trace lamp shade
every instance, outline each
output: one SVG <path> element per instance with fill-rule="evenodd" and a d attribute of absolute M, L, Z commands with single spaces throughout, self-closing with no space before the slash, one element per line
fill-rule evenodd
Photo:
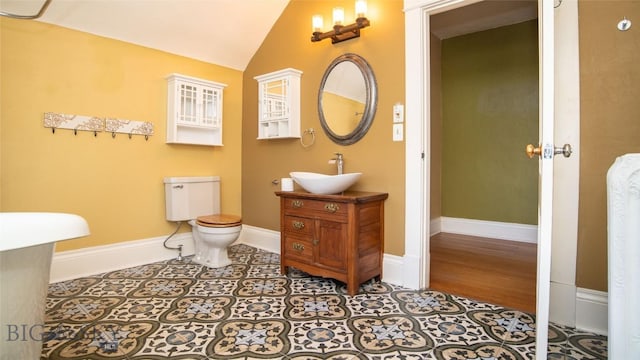
<path fill-rule="evenodd" d="M 366 0 L 356 0 L 355 4 L 355 8 L 356 18 L 362 18 L 366 17 L 367 9 L 367 4 Z"/>
<path fill-rule="evenodd" d="M 323 27 L 324 29 L 323 19 L 322 15 L 313 15 L 312 18 L 312 31 L 315 32 L 322 32 Z"/>
<path fill-rule="evenodd" d="M 343 25 L 344 23 L 344 9 L 341 7 L 336 7 L 334 8 L 333 9 L 333 22 L 334 26 L 337 25 Z"/>

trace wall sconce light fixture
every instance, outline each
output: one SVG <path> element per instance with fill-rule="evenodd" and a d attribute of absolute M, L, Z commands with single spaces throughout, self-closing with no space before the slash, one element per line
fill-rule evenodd
<path fill-rule="evenodd" d="M 359 37 L 361 29 L 370 25 L 369 21 L 366 17 L 367 5 L 366 0 L 356 0 L 355 6 L 356 20 L 354 24 L 344 25 L 344 9 L 340 7 L 333 8 L 333 28 L 331 31 L 323 32 L 323 19 L 322 15 L 313 15 L 312 20 L 313 33 L 311 39 L 312 42 L 316 42 L 328 38 L 332 38 L 332 44 Z"/>

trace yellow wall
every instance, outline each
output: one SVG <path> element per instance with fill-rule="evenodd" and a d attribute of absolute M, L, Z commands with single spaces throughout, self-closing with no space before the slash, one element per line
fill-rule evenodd
<path fill-rule="evenodd" d="M 640 49 L 640 33 L 636 26 L 625 32 L 617 31 L 616 24 L 625 16 L 629 19 L 640 19 L 640 1 L 621 1 L 609 2 L 581 0 L 578 4 L 580 24 L 580 112 L 581 120 L 580 195 L 576 286 L 607 292 L 607 210 L 606 173 L 617 157 L 626 153 L 640 153 L 640 85 L 640 65 L 637 60 Z"/>
<path fill-rule="evenodd" d="M 342 6 L 345 10 L 345 20 L 354 19 L 352 1 L 291 1 L 276 23 L 246 69 L 244 76 L 243 117 L 243 219 L 246 224 L 279 231 L 279 200 L 273 193 L 280 188 L 271 183 L 273 179 L 287 178 L 290 171 L 312 171 L 332 174 L 336 172 L 335 166 L 327 163 L 336 151 L 344 153 L 345 172 L 362 172 L 363 176 L 355 186 L 356 190 L 387 192 L 389 197 L 385 204 L 385 252 L 404 256 L 404 220 L 405 142 L 392 142 L 392 108 L 395 103 L 404 102 L 404 17 L 401 0 L 369 0 L 368 15 L 372 25 L 364 29 L 360 38 L 332 45 L 330 39 L 315 43 L 310 42 L 312 14 L 323 14 L 327 30 L 333 6 Z M 376 77 L 378 86 L 378 108 L 371 128 L 362 140 L 350 146 L 340 146 L 330 141 L 321 128 L 317 110 L 318 89 L 325 70 L 334 59 L 343 53 L 356 53 L 365 58 L 371 66 Z M 304 149 L 298 139 L 278 140 L 257 140 L 258 94 L 256 76 L 288 67 L 303 71 L 301 79 L 301 129 L 316 129 L 316 140 L 313 146 Z M 305 135 L 304 141 L 309 143 L 310 137 Z"/>
<path fill-rule="evenodd" d="M 91 233 L 89 237 L 57 243 L 57 250 L 67 250 L 168 235 L 175 227 L 165 219 L 163 176 L 220 175 L 222 182 L 222 211 L 241 214 L 241 165 L 242 72 L 130 44 L 34 21 L 24 21 L 1 18 L 0 23 L 1 40 L 0 181 L 0 211 L 38 211 L 69 212 L 83 216 L 89 222 Z M 224 147 L 215 147 L 165 144 L 167 93 L 165 76 L 174 72 L 229 84 L 224 90 L 223 137 Z M 118 135 L 114 140 L 109 133 L 99 133 L 97 137 L 90 133 L 59 130 L 54 134 L 43 126 L 43 112 L 51 112 L 149 121 L 154 124 L 155 135 L 146 140 L 140 136 L 130 139 L 125 135 Z"/>

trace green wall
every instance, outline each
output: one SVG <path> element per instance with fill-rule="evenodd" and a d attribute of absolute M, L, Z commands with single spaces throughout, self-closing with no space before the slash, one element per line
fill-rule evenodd
<path fill-rule="evenodd" d="M 536 142 L 538 138 L 538 73 L 537 20 L 522 23 L 443 40 L 442 45 L 442 114 L 443 118 L 442 159 L 442 216 L 449 217 L 528 224 L 537 224 L 537 179 L 538 161 L 528 159 L 524 152 L 526 144 Z"/>

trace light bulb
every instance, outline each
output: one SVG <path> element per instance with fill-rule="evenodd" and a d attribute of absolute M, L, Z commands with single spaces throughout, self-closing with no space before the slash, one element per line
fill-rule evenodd
<path fill-rule="evenodd" d="M 367 4 L 366 0 L 356 0 L 355 5 L 356 18 L 362 18 L 366 17 L 367 9 Z"/>
<path fill-rule="evenodd" d="M 323 19 L 322 15 L 313 15 L 312 20 L 312 24 L 313 32 L 322 32 L 324 27 L 323 23 Z"/>
<path fill-rule="evenodd" d="M 335 7 L 333 10 L 333 20 L 334 26 L 337 25 L 343 25 L 344 21 L 344 9 L 341 7 Z"/>

